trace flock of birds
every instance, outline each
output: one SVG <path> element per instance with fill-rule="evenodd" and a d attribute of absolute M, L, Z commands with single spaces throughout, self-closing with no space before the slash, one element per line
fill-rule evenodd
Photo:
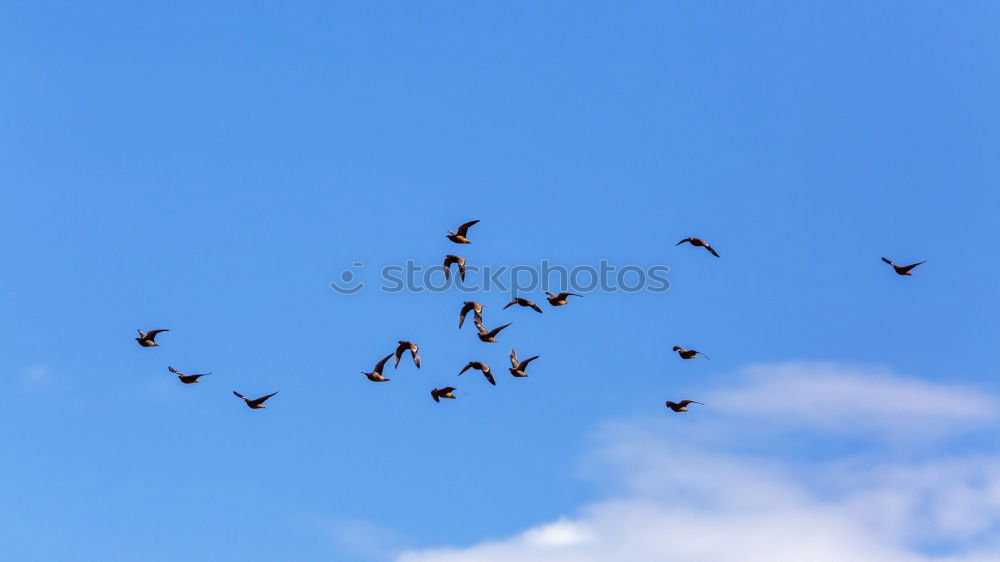
<path fill-rule="evenodd" d="M 394 358 L 393 369 L 397 368 L 404 354 L 408 352 L 416 368 L 420 368 L 419 344 L 401 339 L 394 351 L 379 360 L 370 372 L 360 372 L 373 382 L 390 382 L 383 372 L 389 359 Z M 461 329 L 469 312 L 473 312 L 473 321 L 477 329 L 479 340 L 485 343 L 496 343 L 498 335 L 513 323 L 507 323 L 488 331 L 484 325 L 483 305 L 474 301 L 465 301 L 460 310 L 458 326 Z M 508 370 L 513 377 L 528 377 L 526 370 L 529 364 L 541 356 L 536 355 L 520 361 L 514 348 L 509 355 L 511 366 Z M 456 244 L 471 244 L 468 235 L 469 228 L 481 221 L 473 220 L 463 224 L 455 231 L 448 231 L 447 239 Z M 480 361 L 470 361 L 458 372 L 459 377 L 469 369 L 480 371 L 491 385 L 496 386 L 496 379 L 489 365 Z M 457 265 L 460 278 L 464 281 L 467 259 L 449 253 L 444 260 L 444 271 L 446 278 L 450 278 L 450 265 Z M 158 334 L 170 331 L 164 328 L 147 331 L 138 330 L 140 336 L 135 339 L 141 347 L 159 347 L 155 340 Z M 250 409 L 266 409 L 264 403 L 279 392 L 252 399 L 234 390 L 234 395 L 244 401 Z M 570 296 L 583 297 L 578 294 L 567 292 L 553 293 L 546 291 L 548 303 L 554 307 L 566 305 Z M 431 389 L 430 394 L 435 403 L 445 399 L 456 399 L 454 393 L 458 388 L 450 386 Z M 182 384 L 197 384 L 200 378 L 212 373 L 189 374 L 182 372 L 168 365 L 168 371 L 176 375 Z M 543 313 L 542 308 L 527 298 L 515 297 L 502 308 L 506 309 L 515 305 Z M 675 345 L 673 349 L 683 361 L 698 357 L 711 359 L 700 351 Z M 883 261 L 891 266 L 898 275 L 911 277 L 913 269 L 925 261 L 901 266 L 884 257 Z M 705 404 L 691 399 L 685 399 L 678 402 L 666 401 L 665 406 L 674 412 L 687 412 L 690 404 Z M 719 255 L 705 240 L 694 237 L 688 237 L 674 245 L 688 243 L 695 247 L 702 247 L 718 259 Z"/>

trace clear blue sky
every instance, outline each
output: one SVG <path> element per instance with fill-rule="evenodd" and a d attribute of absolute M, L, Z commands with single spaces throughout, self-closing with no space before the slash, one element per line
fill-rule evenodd
<path fill-rule="evenodd" d="M 998 294 L 999 8 L 988 3 L 614 3 L 257 3 L 7 2 L 0 11 L 0 285 L 3 475 L 0 484 L 0 557 L 9 560 L 362 560 L 322 528 L 360 521 L 376 523 L 399 548 L 464 545 L 507 536 L 574 510 L 603 493 L 579 468 L 594 429 L 607 420 L 664 415 L 662 400 L 699 397 L 747 365 L 800 361 L 877 365 L 926 381 L 997 392 Z M 504 294 L 478 295 L 493 323 L 514 321 L 497 344 L 483 344 L 455 326 L 462 293 L 337 296 L 327 285 L 355 260 L 376 267 L 410 258 L 433 265 L 454 249 L 477 263 L 663 263 L 671 268 L 668 294 L 591 294 L 560 309 L 501 311 Z M 360 376 L 400 338 L 421 343 L 424 368 L 400 367 L 389 384 L 373 385 Z M 514 380 L 505 373 L 511 343 L 524 355 L 541 354 L 528 379 Z M 478 375 L 453 376 L 471 358 L 492 363 L 501 384 L 489 388 Z M 441 235 L 475 217 L 474 245 L 457 248 Z M 433 404 L 428 389 L 457 381 L 468 393 L 452 403 Z M 230 391 L 256 395 L 281 390 L 264 411 L 250 411 Z M 898 277 L 878 259 L 883 255 L 900 262 L 928 261 L 909 278 Z M 135 329 L 170 328 L 153 350 L 135 345 Z M 713 361 L 682 362 L 668 350 L 675 344 L 703 349 Z M 214 372 L 199 385 L 181 386 L 165 369 Z M 723 258 L 674 242 L 691 234 L 708 239 Z M 714 415 L 710 405 L 681 419 L 688 425 Z"/>

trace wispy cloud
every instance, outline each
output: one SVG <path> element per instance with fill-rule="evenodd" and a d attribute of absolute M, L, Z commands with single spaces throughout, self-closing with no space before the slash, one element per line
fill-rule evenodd
<path fill-rule="evenodd" d="M 773 425 L 803 425 L 845 433 L 872 431 L 884 436 L 897 436 L 915 431 L 934 434 L 967 428 L 999 419 L 1000 401 L 995 397 L 959 386 L 938 384 L 896 375 L 884 369 L 823 363 L 787 363 L 778 365 L 758 366 L 746 369 L 731 387 L 716 392 L 707 397 L 724 415 L 759 418 Z"/>
<path fill-rule="evenodd" d="M 333 519 L 328 517 L 316 515 L 302 517 L 303 522 L 316 530 L 334 544 L 338 550 L 353 557 L 353 559 L 376 560 L 386 560 L 394 557 L 403 550 L 404 539 L 400 534 L 377 523 L 361 519 Z"/>
<path fill-rule="evenodd" d="M 611 423 L 600 432 L 597 449 L 590 457 L 592 473 L 612 474 L 611 497 L 554 521 L 540 523 L 511 538 L 463 547 L 452 546 L 403 552 L 396 562 L 654 562 L 658 561 L 769 562 L 984 562 L 997 560 L 1000 549 L 1000 450 L 954 457 L 943 437 L 981 423 L 1000 430 L 992 410 L 997 398 L 967 388 L 934 384 L 881 371 L 831 365 L 788 364 L 749 369 L 734 387 L 709 394 L 707 408 L 678 417 L 665 413 L 660 421 Z M 717 412 L 737 424 L 756 424 L 780 414 L 780 421 L 766 423 L 778 435 L 789 426 L 807 427 L 816 440 L 854 439 L 873 433 L 883 436 L 930 425 L 940 440 L 930 444 L 912 443 L 911 456 L 871 454 L 812 459 L 798 455 L 777 456 L 769 450 L 748 451 L 724 439 L 698 440 L 703 431 L 690 421 L 693 416 L 713 416 Z M 965 410 L 951 414 L 941 404 L 961 404 Z M 842 423 L 837 416 L 861 419 Z"/>

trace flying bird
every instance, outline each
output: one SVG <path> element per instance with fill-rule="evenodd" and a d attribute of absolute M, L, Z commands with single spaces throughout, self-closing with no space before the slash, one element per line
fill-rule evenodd
<path fill-rule="evenodd" d="M 528 376 L 525 370 L 529 363 L 540 357 L 537 355 L 519 362 L 517 358 L 515 349 L 512 349 L 510 353 L 510 359 L 512 367 L 509 370 L 514 377 L 526 377 Z"/>
<path fill-rule="evenodd" d="M 461 328 L 469 311 L 474 311 L 474 318 L 476 322 L 482 323 L 483 320 L 482 313 L 484 306 L 474 301 L 465 301 L 460 312 L 459 328 Z"/>
<path fill-rule="evenodd" d="M 450 279 L 450 267 L 453 263 L 458 265 L 459 276 L 462 281 L 464 281 L 466 270 L 465 266 L 467 261 L 466 259 L 456 255 L 448 254 L 444 260 L 444 271 L 446 279 Z"/>
<path fill-rule="evenodd" d="M 388 382 L 390 379 L 384 377 L 382 374 L 385 364 L 389 358 L 393 357 L 393 354 L 389 354 L 380 360 L 375 366 L 372 372 L 360 372 L 363 374 L 372 382 Z"/>
<path fill-rule="evenodd" d="M 160 333 L 170 331 L 166 329 L 158 329 L 156 330 L 152 330 L 148 332 L 144 332 L 141 330 L 137 330 L 140 337 L 134 339 L 143 347 L 156 347 L 160 345 L 155 342 L 156 335 Z"/>
<path fill-rule="evenodd" d="M 475 324 L 478 330 L 478 336 L 481 341 L 489 343 L 497 341 L 495 336 L 501 331 L 513 323 L 509 323 L 493 329 L 494 330 L 487 331 L 481 322 L 476 321 Z"/>
<path fill-rule="evenodd" d="M 435 388 L 431 390 L 431 395 L 435 402 L 440 402 L 440 398 L 451 399 L 455 399 L 453 392 L 456 388 L 451 386 L 447 386 L 442 388 Z"/>
<path fill-rule="evenodd" d="M 448 231 L 449 233 L 446 237 L 454 243 L 463 244 L 471 244 L 467 237 L 468 229 L 479 222 L 479 220 L 474 220 L 463 224 L 458 228 L 457 232 Z"/>
<path fill-rule="evenodd" d="M 561 306 L 567 304 L 567 300 L 566 300 L 568 296 L 575 296 L 582 297 L 582 295 L 566 292 L 562 292 L 558 294 L 554 294 L 548 291 L 545 292 L 548 296 L 547 301 L 553 306 Z"/>
<path fill-rule="evenodd" d="M 233 394 L 238 397 L 244 400 L 249 408 L 254 409 L 262 409 L 267 407 L 263 403 L 270 398 L 278 393 L 277 392 L 257 398 L 252 400 L 241 394 L 235 391 L 234 390 Z"/>
<path fill-rule="evenodd" d="M 168 366 L 168 370 L 173 373 L 178 375 L 178 379 L 184 384 L 188 384 L 199 383 L 198 379 L 203 376 L 208 375 L 212 373 L 196 374 L 187 374 L 182 372 L 175 369 L 171 366 Z"/>
<path fill-rule="evenodd" d="M 414 363 L 419 370 L 420 366 L 420 358 L 418 354 L 419 347 L 417 344 L 407 341 L 400 340 L 394 354 L 395 358 L 394 368 L 398 368 L 398 364 L 404 352 L 409 350 Z"/>
<path fill-rule="evenodd" d="M 690 237 L 682 240 L 674 245 L 679 245 L 688 242 L 693 246 L 706 248 L 710 253 L 716 257 L 719 257 L 719 255 L 708 243 L 703 240 L 699 238 L 694 237 Z"/>
<path fill-rule="evenodd" d="M 522 307 L 529 307 L 539 313 L 543 312 L 541 308 L 537 306 L 534 302 L 529 300 L 525 298 L 517 297 L 512 300 L 502 308 L 505 309 L 516 304 Z"/>
<path fill-rule="evenodd" d="M 459 376 L 469 369 L 473 369 L 481 371 L 491 385 L 496 385 L 495 379 L 491 371 L 489 366 L 484 363 L 477 361 L 471 361 L 460 371 Z"/>
<path fill-rule="evenodd" d="M 683 360 L 691 359 L 697 356 L 703 357 L 707 359 L 711 359 L 707 355 L 695 350 L 688 350 L 680 346 L 674 346 L 672 351 L 676 351 Z"/>
<path fill-rule="evenodd" d="M 703 403 L 691 400 L 686 399 L 676 403 L 669 401 L 665 402 L 666 407 L 670 409 L 675 412 L 688 412 L 687 406 L 692 403 L 704 405 Z"/>
<path fill-rule="evenodd" d="M 916 267 L 926 262 L 924 261 L 905 266 L 900 266 L 886 258 L 882 257 L 882 261 L 883 261 L 893 267 L 893 268 L 898 275 L 905 276 L 912 276 L 911 270 Z"/>

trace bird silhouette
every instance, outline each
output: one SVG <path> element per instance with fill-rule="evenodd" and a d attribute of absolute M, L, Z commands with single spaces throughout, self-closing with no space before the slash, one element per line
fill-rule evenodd
<path fill-rule="evenodd" d="M 375 366 L 372 372 L 360 372 L 363 374 L 372 382 L 388 382 L 390 379 L 384 377 L 382 374 L 385 364 L 389 358 L 393 357 L 393 354 L 389 354 L 380 360 Z"/>
<path fill-rule="evenodd" d="M 482 323 L 483 320 L 482 313 L 484 306 L 474 301 L 465 301 L 460 312 L 459 328 L 461 328 L 469 311 L 474 311 L 474 320 L 477 322 Z"/>
<path fill-rule="evenodd" d="M 529 363 L 540 357 L 537 355 L 519 362 L 517 358 L 515 349 L 512 349 L 510 353 L 511 368 L 509 368 L 509 372 L 515 377 L 526 377 L 528 376 L 525 370 Z"/>
<path fill-rule="evenodd" d="M 716 257 L 719 257 L 719 255 L 708 243 L 703 240 L 699 238 L 694 237 L 690 237 L 682 240 L 674 245 L 679 245 L 688 242 L 693 246 L 706 248 L 710 253 Z"/>
<path fill-rule="evenodd" d="M 474 220 L 463 224 L 458 228 L 457 232 L 448 231 L 449 234 L 445 236 L 454 243 L 463 244 L 468 244 L 472 243 L 467 239 L 468 229 L 479 222 L 479 220 Z"/>
<path fill-rule="evenodd" d="M 160 333 L 170 331 L 166 329 L 159 329 L 155 330 L 152 330 L 148 332 L 144 332 L 138 329 L 139 337 L 135 339 L 141 347 L 156 347 L 160 345 L 155 342 L 156 335 Z"/>
<path fill-rule="evenodd" d="M 442 388 L 435 388 L 431 390 L 431 395 L 435 402 L 440 402 L 440 398 L 451 399 L 455 399 L 453 392 L 456 388 L 451 386 L 447 386 Z"/>
<path fill-rule="evenodd" d="M 707 359 L 711 359 L 707 355 L 695 350 L 688 350 L 680 346 L 674 346 L 672 350 L 677 352 L 681 358 L 686 360 L 695 358 L 697 356 L 701 356 Z"/>
<path fill-rule="evenodd" d="M 491 385 L 496 385 L 495 379 L 491 371 L 489 366 L 484 363 L 477 361 L 471 361 L 460 371 L 459 376 L 469 369 L 473 369 L 481 371 Z"/>
<path fill-rule="evenodd" d="M 687 406 L 692 403 L 704 405 L 703 403 L 691 400 L 684 399 L 679 402 L 680 403 L 675 403 L 671 401 L 666 401 L 665 406 L 675 412 L 688 412 Z"/>
<path fill-rule="evenodd" d="M 394 368 L 398 368 L 399 361 L 405 351 L 409 350 L 414 363 L 419 370 L 420 366 L 420 358 L 418 354 L 419 346 L 416 344 L 408 341 L 400 340 L 394 354 L 395 357 Z"/>
<path fill-rule="evenodd" d="M 238 397 L 244 400 L 249 408 L 254 409 L 262 409 L 267 407 L 263 403 L 270 398 L 278 393 L 277 392 L 257 398 L 252 400 L 241 394 L 235 391 L 234 390 L 233 394 Z"/>
<path fill-rule="evenodd" d="M 541 308 L 537 306 L 534 302 L 529 300 L 525 298 L 517 297 L 512 300 L 503 307 L 504 310 L 516 304 L 522 307 L 529 307 L 539 313 L 543 312 Z"/>
<path fill-rule="evenodd" d="M 561 292 L 556 294 L 546 291 L 546 293 L 548 296 L 547 301 L 553 306 L 561 306 L 567 304 L 568 301 L 566 300 L 568 296 L 574 296 L 583 297 L 580 295 L 568 292 Z"/>
<path fill-rule="evenodd" d="M 487 331 L 481 322 L 476 321 L 475 324 L 478 330 L 478 336 L 480 341 L 490 343 L 497 341 L 495 336 L 501 331 L 513 323 L 510 323 L 500 326 L 489 331 Z"/>
<path fill-rule="evenodd" d="M 444 260 L 444 271 L 446 279 L 450 279 L 450 267 L 453 263 L 458 265 L 459 277 L 463 282 L 465 278 L 466 268 L 466 259 L 456 255 L 448 254 Z"/>
<path fill-rule="evenodd" d="M 182 372 L 175 369 L 171 366 L 168 366 L 168 370 L 173 373 L 177 375 L 180 381 L 185 384 L 190 384 L 199 383 L 198 379 L 203 376 L 208 375 L 212 373 L 196 374 L 187 374 Z"/>
<path fill-rule="evenodd" d="M 892 266 L 895 271 L 898 275 L 905 276 L 912 276 L 911 270 L 920 265 L 927 262 L 923 261 L 905 266 L 900 266 L 886 258 L 882 256 L 881 260 Z"/>

